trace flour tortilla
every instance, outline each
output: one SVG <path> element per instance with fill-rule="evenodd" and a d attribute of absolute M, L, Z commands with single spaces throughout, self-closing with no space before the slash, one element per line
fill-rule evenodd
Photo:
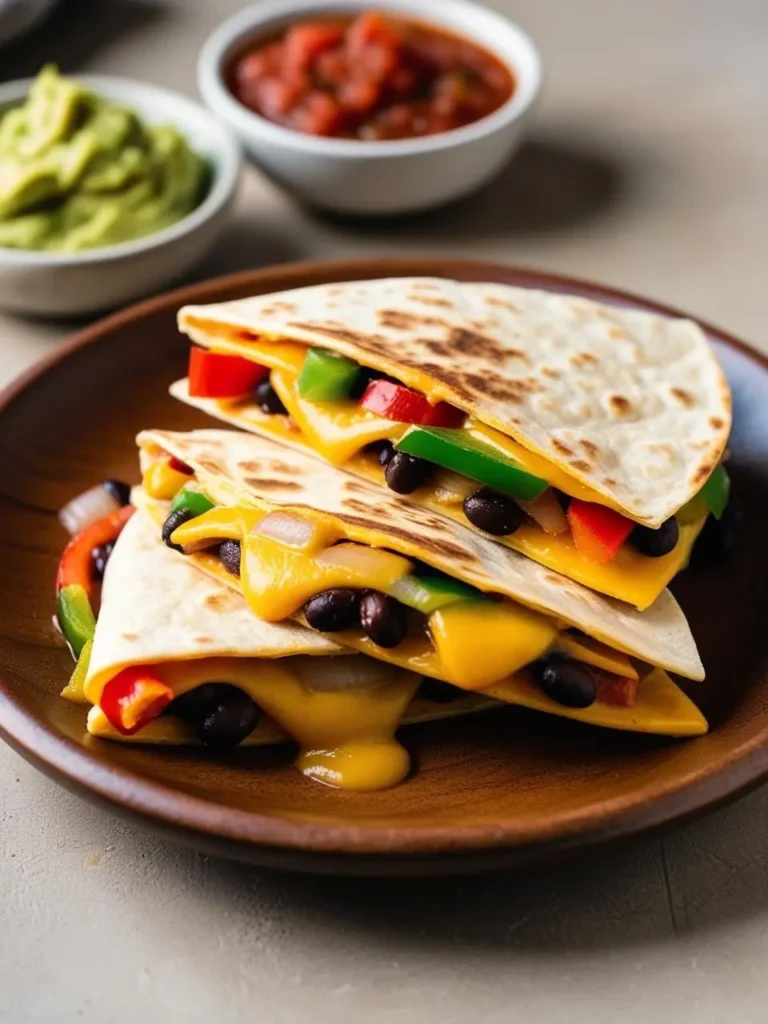
<path fill-rule="evenodd" d="M 185 433 L 154 430 L 142 432 L 137 438 L 145 465 L 159 451 L 167 451 L 194 469 L 204 490 L 217 504 L 232 505 L 241 504 L 270 509 L 277 507 L 309 508 L 337 517 L 350 540 L 390 549 L 425 562 L 486 592 L 501 593 L 649 663 L 697 680 L 705 675 L 690 629 L 676 601 L 667 590 L 642 613 L 621 602 L 600 595 L 443 516 L 417 508 L 390 491 L 350 475 L 326 463 L 256 435 L 220 430 L 202 430 Z"/>
<path fill-rule="evenodd" d="M 425 375 L 429 380 L 428 398 L 448 401 L 546 457 L 611 500 L 637 521 L 657 528 L 699 490 L 721 458 L 731 426 L 731 399 L 727 382 L 702 330 L 693 322 L 546 291 L 432 278 L 394 278 L 316 286 L 218 304 L 181 308 L 179 328 L 200 345 L 214 346 L 224 329 L 234 341 L 235 349 L 248 356 L 248 337 L 262 341 L 289 339 L 334 350 L 423 390 Z"/>
<path fill-rule="evenodd" d="M 320 678 L 320 667 L 313 673 L 313 657 L 332 658 L 341 679 L 350 660 L 369 666 L 371 679 L 383 682 L 403 672 L 349 651 L 319 633 L 292 622 L 266 623 L 254 616 L 240 595 L 194 567 L 193 563 L 162 544 L 155 522 L 141 509 L 132 516 L 118 540 L 108 563 L 86 687 L 86 696 L 95 701 L 107 681 L 127 666 L 165 662 L 187 662 L 203 658 L 232 657 L 259 660 L 288 657 L 295 658 L 311 689 L 313 674 Z M 186 744 L 199 742 L 193 730 L 172 716 L 155 720 L 128 738 L 112 727 L 101 710 L 94 705 L 89 712 L 89 731 L 103 738 L 153 744 Z M 441 704 L 416 696 L 406 712 L 405 724 L 456 716 L 500 706 L 495 699 L 461 693 L 449 704 Z M 262 745 L 283 742 L 288 734 L 265 714 L 245 745 Z M 322 670 L 324 688 L 336 688 L 328 671 Z"/>

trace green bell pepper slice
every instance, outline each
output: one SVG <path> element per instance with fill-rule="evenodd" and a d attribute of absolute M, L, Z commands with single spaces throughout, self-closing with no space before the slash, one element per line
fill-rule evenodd
<path fill-rule="evenodd" d="M 67 685 L 61 693 L 61 697 L 77 703 L 87 703 L 84 687 L 89 668 L 93 644 L 93 640 L 88 640 L 83 647 L 74 670 Z"/>
<path fill-rule="evenodd" d="M 87 592 L 84 587 L 79 584 L 69 584 L 60 590 L 57 597 L 57 617 L 63 633 L 75 656 L 79 658 L 83 649 L 88 641 L 93 639 L 95 632 L 95 620 Z"/>
<path fill-rule="evenodd" d="M 440 608 L 458 601 L 477 600 L 488 600 L 480 591 L 447 576 L 433 576 L 408 574 L 398 579 L 389 593 L 393 597 L 405 605 L 427 615 Z"/>
<path fill-rule="evenodd" d="M 171 503 L 171 511 L 173 512 L 181 510 L 190 512 L 192 517 L 197 517 L 214 508 L 214 503 L 209 500 L 195 485 L 190 484 L 182 487 L 176 494 Z"/>
<path fill-rule="evenodd" d="M 337 401 L 350 397 L 361 371 L 361 367 L 354 361 L 320 348 L 310 348 L 306 354 L 298 380 L 299 394 L 302 398 L 313 401 Z"/>
<path fill-rule="evenodd" d="M 730 479 L 723 465 L 719 464 L 701 489 L 699 493 L 704 499 L 711 513 L 717 520 L 721 519 L 729 500 L 730 490 Z"/>
<path fill-rule="evenodd" d="M 473 437 L 464 429 L 412 426 L 395 445 L 396 449 L 464 475 L 506 495 L 528 501 L 539 497 L 549 486 L 547 481 L 528 472 L 519 463 L 488 444 Z"/>

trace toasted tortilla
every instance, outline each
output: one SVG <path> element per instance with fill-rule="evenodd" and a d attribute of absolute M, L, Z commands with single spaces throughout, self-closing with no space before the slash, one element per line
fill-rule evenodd
<path fill-rule="evenodd" d="M 162 450 L 171 454 L 193 468 L 205 492 L 219 505 L 249 505 L 269 510 L 279 507 L 313 510 L 333 516 L 348 539 L 418 559 L 483 591 L 502 594 L 657 667 L 668 669 L 694 680 L 705 675 L 690 629 L 676 600 L 666 591 L 642 613 L 619 601 L 601 596 L 436 512 L 425 512 L 386 490 L 311 457 L 255 435 L 219 430 L 203 430 L 184 433 L 155 430 L 142 432 L 138 438 L 144 466 Z M 212 559 L 191 555 L 209 572 Z M 240 587 L 234 578 L 225 582 Z"/>
<path fill-rule="evenodd" d="M 633 519 L 652 527 L 660 526 L 700 489 L 722 456 L 731 426 L 731 399 L 727 382 L 701 328 L 691 321 L 598 303 L 584 298 L 538 290 L 428 278 L 396 278 L 316 286 L 218 304 L 181 308 L 179 328 L 198 344 L 248 356 L 248 342 L 291 340 L 332 350 L 392 376 L 427 395 L 430 401 L 448 401 L 546 458 L 611 501 Z"/>

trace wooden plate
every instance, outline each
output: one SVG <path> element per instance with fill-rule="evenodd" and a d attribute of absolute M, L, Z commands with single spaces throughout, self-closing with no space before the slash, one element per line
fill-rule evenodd
<path fill-rule="evenodd" d="M 420 274 L 544 287 L 670 313 L 653 303 L 579 281 L 488 264 L 439 260 L 365 260 L 294 265 L 211 281 L 135 306 L 86 330 L 12 386 L 0 400 L 0 535 L 3 547 L 3 583 L 0 598 L 0 732 L 23 755 L 60 783 L 122 815 L 208 850 L 262 864 L 339 873 L 432 873 L 538 861 L 663 826 L 715 805 L 768 775 L 768 672 L 766 668 L 766 511 L 768 507 L 768 361 L 720 331 L 708 327 L 734 388 L 736 425 L 732 444 L 733 492 L 745 515 L 740 547 L 725 571 L 688 570 L 675 586 L 701 649 L 709 680 L 688 687 L 714 727 L 707 737 L 685 742 L 669 742 L 582 727 L 514 709 L 404 730 L 417 770 L 402 787 L 362 797 L 327 789 L 305 779 L 290 767 L 290 750 L 242 751 L 225 761 L 202 753 L 111 744 L 85 735 L 83 710 L 58 698 L 72 664 L 52 625 L 54 569 L 66 538 L 55 513 L 70 497 L 106 476 L 137 479 L 134 435 L 143 427 L 186 429 L 205 424 L 203 416 L 169 399 L 165 389 L 184 369 L 188 344 L 176 334 L 175 312 L 182 303 L 219 301 L 256 293 L 329 281 Z"/>

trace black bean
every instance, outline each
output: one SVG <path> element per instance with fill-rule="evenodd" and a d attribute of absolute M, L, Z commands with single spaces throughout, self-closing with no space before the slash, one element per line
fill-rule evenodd
<path fill-rule="evenodd" d="M 462 691 L 456 687 L 437 679 L 424 678 L 420 686 L 420 696 L 432 702 L 439 703 L 449 703 L 454 701 L 460 696 Z"/>
<path fill-rule="evenodd" d="M 410 494 L 425 482 L 434 468 L 430 462 L 396 450 L 392 456 L 386 464 L 385 479 L 389 488 L 399 494 Z"/>
<path fill-rule="evenodd" d="M 207 747 L 217 750 L 228 750 L 238 745 L 255 729 L 260 717 L 260 709 L 247 693 L 235 687 L 227 686 L 227 693 L 219 696 L 215 705 L 207 714 L 198 728 L 198 733 L 201 740 Z M 218 684 L 222 688 L 227 684 Z"/>
<path fill-rule="evenodd" d="M 240 576 L 241 553 L 241 546 L 239 541 L 235 540 L 224 540 L 219 546 L 218 553 L 222 563 L 227 571 L 235 576 Z"/>
<path fill-rule="evenodd" d="M 391 442 L 383 441 L 378 453 L 378 460 L 381 466 L 386 468 L 392 460 L 396 453 L 394 446 Z"/>
<path fill-rule="evenodd" d="M 215 706 L 219 684 L 213 683 L 205 683 L 175 698 L 166 710 L 167 714 L 180 718 L 191 725 L 198 726 L 206 715 Z"/>
<path fill-rule="evenodd" d="M 553 656 L 534 663 L 531 668 L 534 679 L 545 694 L 561 705 L 574 708 L 585 708 L 593 704 L 597 696 L 597 685 L 587 669 L 563 657 Z"/>
<path fill-rule="evenodd" d="M 131 489 L 130 485 L 118 479 L 110 478 L 103 482 L 102 487 L 122 506 L 130 505 L 130 497 Z"/>
<path fill-rule="evenodd" d="M 357 624 L 358 618 L 359 592 L 348 588 L 333 588 L 315 595 L 307 604 L 304 610 L 307 621 L 311 627 L 324 632 L 334 632 L 350 628 Z"/>
<path fill-rule="evenodd" d="M 485 532 L 495 536 L 506 536 L 515 532 L 525 519 L 524 514 L 518 505 L 512 500 L 488 488 L 482 488 L 470 494 L 465 500 L 463 507 L 465 515 L 472 525 Z"/>
<path fill-rule="evenodd" d="M 91 551 L 92 567 L 92 576 L 95 581 L 99 581 L 103 579 L 105 568 L 114 547 L 114 542 L 110 541 L 96 547 Z"/>
<path fill-rule="evenodd" d="M 664 556 L 675 548 L 679 539 L 679 525 L 675 518 L 671 517 L 658 528 L 654 529 L 640 525 L 634 527 L 629 537 L 630 544 L 647 557 L 655 558 Z"/>
<path fill-rule="evenodd" d="M 261 711 L 247 693 L 232 684 L 211 682 L 202 685 L 175 699 L 168 709 L 168 713 L 180 718 L 195 728 L 201 741 L 208 747 L 219 750 L 225 750 L 236 746 L 251 733 L 258 723 Z"/>
<path fill-rule="evenodd" d="M 256 385 L 253 391 L 253 398 L 255 402 L 263 412 L 270 415 L 285 414 L 287 411 L 282 401 L 272 385 L 271 380 L 267 378 Z"/>
<path fill-rule="evenodd" d="M 722 567 L 727 561 L 736 546 L 741 526 L 742 516 L 733 506 L 729 504 L 719 521 L 713 515 L 709 516 L 693 548 L 690 565 L 697 569 L 713 569 Z"/>
<path fill-rule="evenodd" d="M 163 525 L 161 534 L 163 542 L 172 549 L 183 553 L 183 548 L 179 545 L 172 543 L 170 539 L 174 531 L 184 523 L 193 518 L 192 512 L 185 509 L 179 509 L 170 513 Z"/>
<path fill-rule="evenodd" d="M 360 600 L 360 623 L 367 636 L 378 646 L 385 648 L 396 648 L 404 640 L 407 630 L 407 615 L 403 606 L 393 598 L 376 591 L 367 591 Z"/>

